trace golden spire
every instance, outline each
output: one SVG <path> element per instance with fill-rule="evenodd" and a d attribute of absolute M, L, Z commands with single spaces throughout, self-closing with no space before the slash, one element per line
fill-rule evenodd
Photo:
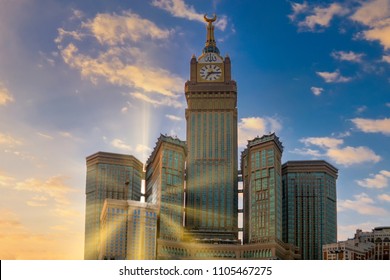
<path fill-rule="evenodd" d="M 216 43 L 214 35 L 214 27 L 212 23 L 216 21 L 217 17 L 214 13 L 213 18 L 207 18 L 207 15 L 204 15 L 204 19 L 207 23 L 207 36 L 205 46 L 203 50 L 203 53 L 211 53 L 209 52 L 218 53 L 219 55 L 219 51 L 217 47 L 216 48 Z"/>

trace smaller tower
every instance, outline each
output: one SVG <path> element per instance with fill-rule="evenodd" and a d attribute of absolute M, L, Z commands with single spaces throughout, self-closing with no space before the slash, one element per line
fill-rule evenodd
<path fill-rule="evenodd" d="M 244 244 L 259 243 L 269 242 L 275 239 L 282 241 L 282 196 L 281 173 L 281 160 L 283 149 L 282 144 L 274 133 L 256 138 L 248 142 L 247 148 L 243 151 L 241 159 L 241 165 L 244 188 L 244 233 L 243 231 Z"/>
<path fill-rule="evenodd" d="M 145 198 L 146 202 L 156 204 L 159 218 L 159 223 L 158 240 L 182 241 L 183 233 L 184 192 L 185 160 L 187 152 L 185 142 L 169 136 L 160 135 L 155 148 L 147 162 L 146 169 L 146 191 Z"/>
<path fill-rule="evenodd" d="M 309 260 L 315 260 L 322 259 L 322 245 L 337 242 L 337 214 L 336 181 L 339 172 L 335 167 L 323 160 L 308 160 L 306 161 L 289 161 L 283 164 L 282 168 L 283 180 L 283 223 L 283 241 L 294 245 L 300 248 L 302 259 Z"/>
<path fill-rule="evenodd" d="M 100 217 L 104 201 L 106 198 L 122 200 L 134 200 L 139 201 L 141 194 L 141 181 L 143 177 L 143 164 L 137 159 L 134 156 L 103 152 L 98 152 L 86 158 L 87 169 L 86 188 L 86 202 L 85 225 L 85 241 L 84 258 L 94 260 L 98 259 L 98 254 L 100 223 Z"/>

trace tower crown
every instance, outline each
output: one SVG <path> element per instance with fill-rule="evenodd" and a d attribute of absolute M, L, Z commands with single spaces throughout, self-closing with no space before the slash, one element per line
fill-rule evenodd
<path fill-rule="evenodd" d="M 219 54 L 220 53 L 218 48 L 217 48 L 215 39 L 214 34 L 214 26 L 212 23 L 216 21 L 217 17 L 214 13 L 214 15 L 213 18 L 207 18 L 207 15 L 204 15 L 204 19 L 207 23 L 207 34 L 205 46 L 203 49 L 203 54 L 208 53 L 215 53 Z"/>

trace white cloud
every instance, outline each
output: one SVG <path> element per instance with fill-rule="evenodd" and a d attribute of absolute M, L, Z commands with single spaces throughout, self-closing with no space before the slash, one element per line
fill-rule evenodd
<path fill-rule="evenodd" d="M 183 0 L 153 0 L 152 5 L 159 8 L 169 12 L 170 13 L 174 16 L 176 17 L 189 19 L 190 20 L 194 20 L 198 21 L 203 22 L 203 15 L 199 13 L 196 12 L 194 7 L 186 5 Z"/>
<path fill-rule="evenodd" d="M 378 198 L 383 201 L 390 202 L 390 195 L 388 194 L 380 194 L 382 195 L 378 195 Z"/>
<path fill-rule="evenodd" d="M 0 133 L 0 145 L 4 145 L 8 147 L 12 147 L 22 145 L 22 141 L 17 139 L 10 135 L 6 134 Z"/>
<path fill-rule="evenodd" d="M 383 55 L 382 58 L 383 61 L 389 63 L 390 63 L 390 55 Z"/>
<path fill-rule="evenodd" d="M 119 139 L 116 138 L 111 141 L 111 145 L 116 148 L 124 151 L 129 152 L 133 151 L 133 149 L 130 145 L 126 144 L 123 140 Z"/>
<path fill-rule="evenodd" d="M 119 48 L 109 49 L 106 53 L 102 53 L 96 58 L 81 54 L 75 45 L 71 43 L 61 51 L 64 61 L 72 67 L 79 70 L 82 76 L 88 78 L 95 84 L 100 76 L 111 84 L 133 88 L 140 89 L 144 91 L 173 97 L 182 91 L 183 79 L 175 75 L 164 69 L 145 66 L 141 63 L 129 64 L 125 61 L 134 56 L 129 51 Z"/>
<path fill-rule="evenodd" d="M 142 144 L 138 144 L 136 147 L 135 151 L 138 153 L 150 153 L 152 150 L 153 149 L 147 146 Z"/>
<path fill-rule="evenodd" d="M 251 140 L 257 136 L 261 136 L 270 132 L 277 132 L 281 130 L 282 126 L 279 120 L 275 118 L 269 117 L 262 118 L 258 117 L 250 117 L 246 118 L 242 118 L 238 124 L 238 147 L 245 147 L 247 144 L 247 140 Z"/>
<path fill-rule="evenodd" d="M 85 16 L 83 12 L 81 10 L 73 9 L 72 10 L 73 14 L 71 18 L 73 20 L 78 19 L 78 20 L 83 18 Z"/>
<path fill-rule="evenodd" d="M 300 142 L 304 143 L 306 146 L 313 145 L 319 146 L 323 148 L 335 148 L 342 144 L 343 144 L 344 141 L 342 139 L 338 139 L 329 137 L 310 137 L 306 138 L 300 139 Z"/>
<path fill-rule="evenodd" d="M 293 11 L 293 13 L 287 17 L 289 17 L 293 22 L 297 17 L 297 16 L 307 11 L 309 7 L 306 1 L 302 4 L 298 3 L 291 2 L 291 7 Z"/>
<path fill-rule="evenodd" d="M 367 40 L 373 41 L 378 40 L 385 49 L 390 49 L 390 23 L 389 25 L 382 27 L 377 27 L 375 28 L 364 32 L 364 35 Z"/>
<path fill-rule="evenodd" d="M 317 74 L 318 75 L 324 79 L 326 83 L 335 83 L 348 82 L 353 78 L 349 77 L 345 77 L 340 74 L 339 70 L 334 71 L 336 72 L 316 72 Z"/>
<path fill-rule="evenodd" d="M 180 108 L 184 106 L 184 104 L 174 98 L 168 97 L 158 98 L 154 96 L 153 98 L 146 94 L 139 92 L 135 92 L 130 94 L 133 98 L 140 100 L 144 102 L 152 104 L 154 107 L 167 106 L 178 108 Z"/>
<path fill-rule="evenodd" d="M 368 27 L 368 30 L 362 32 L 361 37 L 367 40 L 372 41 L 378 40 L 382 46 L 386 49 L 390 49 L 390 0 L 373 0 L 371 1 L 360 1 L 361 5 L 351 17 L 351 19 L 364 25 Z"/>
<path fill-rule="evenodd" d="M 143 160 L 152 152 L 152 148 L 151 148 L 146 145 L 142 144 L 137 144 L 134 149 L 134 147 L 128 144 L 124 141 L 120 139 L 116 138 L 111 141 L 111 146 L 122 151 L 123 152 L 128 154 L 133 152 L 135 156 L 139 156 Z"/>
<path fill-rule="evenodd" d="M 365 162 L 372 162 L 376 163 L 380 161 L 381 157 L 375 154 L 376 153 L 367 147 L 362 146 L 356 147 L 352 147 L 348 146 L 343 148 L 335 148 L 327 150 L 327 156 L 333 160 L 338 164 L 345 165 L 343 166 L 348 166 L 353 164 L 357 164 Z"/>
<path fill-rule="evenodd" d="M 343 51 L 335 51 L 331 53 L 331 55 L 332 57 L 338 60 L 344 61 L 357 62 L 361 62 L 364 55 L 363 53 L 356 53 L 352 51 L 347 52 Z"/>
<path fill-rule="evenodd" d="M 223 15 L 221 17 L 220 15 L 215 23 L 215 27 L 223 31 L 226 29 L 228 22 L 227 16 Z"/>
<path fill-rule="evenodd" d="M 342 16 L 348 13 L 348 9 L 344 7 L 337 3 L 333 3 L 326 7 L 314 6 L 309 6 L 306 1 L 303 4 L 291 3 L 292 5 L 293 13 L 289 17 L 292 21 L 296 21 L 300 31 L 315 31 L 317 27 L 323 28 L 329 26 L 332 19 L 336 16 Z"/>
<path fill-rule="evenodd" d="M 328 137 L 310 137 L 299 140 L 307 146 L 318 146 L 324 150 L 324 156 L 326 156 L 338 164 L 346 166 L 366 162 L 377 162 L 381 160 L 381 157 L 375 154 L 372 150 L 367 147 L 362 146 L 356 147 L 347 146 L 345 147 L 339 147 L 345 142 L 341 139 L 334 138 Z M 298 153 L 304 155 L 311 155 L 317 157 L 322 154 L 318 150 L 302 149 L 297 149 L 292 152 Z"/>
<path fill-rule="evenodd" d="M 185 80 L 165 69 L 159 67 L 155 60 L 151 59 L 150 49 L 156 48 L 155 40 L 166 40 L 171 36 L 172 31 L 158 27 L 155 23 L 131 12 L 125 12 L 119 15 L 115 14 L 98 14 L 92 19 L 84 20 L 78 29 L 71 31 L 64 31 L 62 28 L 58 29 L 59 34 L 56 40 L 61 57 L 66 64 L 80 72 L 81 76 L 95 84 L 101 81 L 109 83 L 116 86 L 125 87 L 132 91 L 138 91 L 149 94 L 144 100 L 157 106 L 163 105 L 177 107 L 183 106 L 176 99 L 180 97 Z M 77 46 L 91 39 L 96 39 L 87 43 L 95 44 L 95 48 L 100 50 L 91 55 Z M 150 95 L 164 95 L 164 98 L 155 98 Z M 71 41 L 63 45 L 65 36 Z M 141 100 L 139 93 L 136 97 Z M 79 34 L 90 34 L 85 36 Z M 125 113 L 126 109 L 121 110 Z"/>
<path fill-rule="evenodd" d="M 343 138 L 351 136 L 351 132 L 350 131 L 347 131 L 339 133 L 337 135 L 338 138 Z"/>
<path fill-rule="evenodd" d="M 360 193 L 362 194 L 354 195 L 354 200 L 347 199 L 345 200 L 338 200 L 337 207 L 338 205 L 338 211 L 340 212 L 348 210 L 351 210 L 357 212 L 362 215 L 380 216 L 384 216 L 389 215 L 388 211 L 382 208 L 378 207 L 375 206 L 375 201 L 371 198 L 365 193 Z"/>
<path fill-rule="evenodd" d="M 67 205 L 71 203 L 69 199 L 68 194 L 77 191 L 64 183 L 66 179 L 64 176 L 52 176 L 44 181 L 40 179 L 34 178 L 30 178 L 16 184 L 15 189 L 19 191 L 27 192 L 38 193 L 44 196 L 44 197 L 48 196 L 54 199 L 57 204 L 63 205 Z M 37 196 L 34 196 L 33 200 L 38 201 Z M 35 203 L 30 203 L 29 206 L 39 206 L 37 205 L 31 205 Z"/>
<path fill-rule="evenodd" d="M 373 188 L 380 189 L 384 188 L 388 186 L 388 182 L 390 177 L 390 171 L 384 170 L 382 170 L 377 174 L 370 176 L 373 178 L 368 178 L 361 180 L 356 180 L 357 184 L 360 186 L 368 188 Z"/>
<path fill-rule="evenodd" d="M 369 133 L 382 133 L 386 135 L 390 135 L 390 118 L 378 119 L 370 119 L 356 118 L 351 120 L 356 126 L 359 129 L 364 132 Z"/>
<path fill-rule="evenodd" d="M 50 135 L 39 132 L 36 133 L 36 134 L 41 137 L 49 140 L 53 140 L 55 138 L 51 136 Z"/>
<path fill-rule="evenodd" d="M 3 105 L 5 105 L 10 102 L 14 101 L 13 97 L 10 93 L 8 89 L 0 82 L 0 106 Z"/>
<path fill-rule="evenodd" d="M 60 44 L 66 37 L 70 37 L 76 40 L 81 41 L 84 36 L 85 38 L 85 34 L 82 34 L 76 31 L 67 31 L 62 28 L 58 28 L 57 31 L 58 31 L 58 35 L 56 39 L 54 41 L 55 43 Z"/>
<path fill-rule="evenodd" d="M 153 0 L 152 5 L 168 12 L 172 15 L 176 17 L 202 22 L 204 22 L 204 15 L 197 12 L 193 6 L 190 6 L 185 3 L 184 0 Z M 227 25 L 227 17 L 224 15 L 219 16 L 215 24 L 215 27 L 223 31 Z"/>
<path fill-rule="evenodd" d="M 178 116 L 174 115 L 167 114 L 165 115 L 166 117 L 167 118 L 173 121 L 182 121 L 182 118 Z"/>
<path fill-rule="evenodd" d="M 358 107 L 356 111 L 357 114 L 360 114 L 367 110 L 367 106 L 363 105 L 363 106 Z"/>
<path fill-rule="evenodd" d="M 292 151 L 289 151 L 292 153 L 305 156 L 310 156 L 315 158 L 319 158 L 325 156 L 318 150 L 316 150 L 308 148 L 304 148 L 300 149 L 296 148 Z"/>
<path fill-rule="evenodd" d="M 126 104 L 127 105 L 121 108 L 121 113 L 125 114 L 129 112 L 130 110 L 131 109 L 136 107 L 130 102 L 128 101 L 127 100 Z"/>
<path fill-rule="evenodd" d="M 127 11 L 121 15 L 111 14 L 97 14 L 95 18 L 84 23 L 83 23 L 82 27 L 88 28 L 101 44 L 116 45 L 122 45 L 130 41 L 137 42 L 146 38 L 155 39 L 166 39 L 170 36 L 171 32 L 170 30 L 160 28 L 150 20 L 142 18 L 138 15 Z"/>
<path fill-rule="evenodd" d="M 5 173 L 0 172 L 0 186 L 9 187 L 13 182 L 14 184 L 15 178 L 9 176 L 4 174 Z"/>
<path fill-rule="evenodd" d="M 321 95 L 321 93 L 322 93 L 324 89 L 320 87 L 313 87 L 315 86 L 311 87 L 311 90 L 313 94 L 317 96 Z"/>
<path fill-rule="evenodd" d="M 389 0 L 372 0 L 368 1 L 360 1 L 361 5 L 350 18 L 363 24 L 372 26 L 373 25 L 380 24 L 382 20 L 387 18 L 389 15 L 390 4 Z"/>
<path fill-rule="evenodd" d="M 70 132 L 62 131 L 58 133 L 63 137 L 68 138 L 73 138 L 73 136 Z"/>

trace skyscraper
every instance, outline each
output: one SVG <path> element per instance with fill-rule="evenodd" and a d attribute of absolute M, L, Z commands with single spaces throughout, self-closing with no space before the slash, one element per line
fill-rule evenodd
<path fill-rule="evenodd" d="M 185 112 L 187 129 L 187 145 L 188 149 L 187 162 L 186 209 L 185 223 L 186 239 L 198 242 L 214 239 L 220 242 L 237 240 L 238 235 L 237 220 L 237 96 L 236 82 L 231 79 L 231 69 L 230 58 L 221 56 L 214 37 L 214 28 L 213 23 L 217 17 L 210 19 L 205 16 L 207 24 L 207 35 L 206 42 L 202 55 L 197 58 L 193 56 L 190 63 L 190 80 L 185 83 L 185 94 L 188 107 Z"/>
<path fill-rule="evenodd" d="M 313 160 L 311 161 L 289 161 L 282 165 L 283 187 L 283 241 L 298 246 L 301 251 L 302 259 L 311 260 L 322 259 L 322 245 L 337 242 L 337 233 L 336 180 L 338 175 L 338 171 L 335 167 L 323 160 Z"/>
<path fill-rule="evenodd" d="M 247 148 L 243 151 L 241 159 L 242 172 L 244 188 L 244 230 L 243 235 L 245 244 L 270 242 L 275 238 L 280 241 L 282 240 L 282 195 L 281 172 L 281 160 L 283 149 L 282 144 L 274 133 L 256 138 L 248 142 Z"/>
<path fill-rule="evenodd" d="M 103 207 L 104 200 L 107 198 L 123 200 L 140 200 L 141 192 L 141 180 L 143 176 L 143 164 L 137 159 L 130 155 L 124 155 L 102 152 L 98 152 L 86 158 L 87 169 L 86 190 L 85 238 L 84 259 L 98 259 L 100 221 L 100 217 Z"/>
<path fill-rule="evenodd" d="M 159 212 L 159 227 L 158 238 L 166 240 L 181 241 L 183 233 L 184 182 L 186 150 L 185 142 L 169 136 L 160 135 L 155 148 L 152 153 L 147 162 L 146 169 L 146 191 L 145 198 L 146 202 L 156 204 Z"/>

